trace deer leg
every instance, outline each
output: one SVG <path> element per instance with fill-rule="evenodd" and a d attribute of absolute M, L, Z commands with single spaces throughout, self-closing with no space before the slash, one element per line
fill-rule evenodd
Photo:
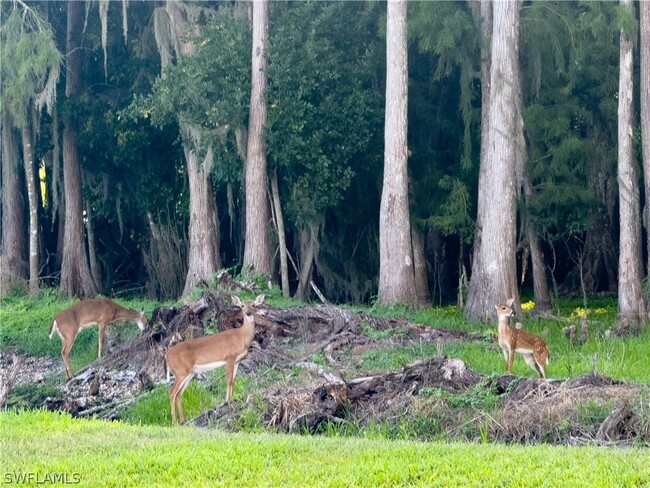
<path fill-rule="evenodd" d="M 540 376 L 542 375 L 539 368 L 538 363 L 536 359 L 533 354 L 524 354 L 523 357 L 525 361 L 528 365 L 530 367 Z"/>
<path fill-rule="evenodd" d="M 515 360 L 515 348 L 513 347 L 511 347 L 509 352 L 510 352 L 508 359 L 508 365 L 507 370 L 508 368 L 508 373 L 512 373 L 512 365 L 514 364 Z"/>
<path fill-rule="evenodd" d="M 180 420 L 181 425 L 185 420 L 182 408 L 182 396 L 190 381 L 193 379 L 194 375 L 190 373 L 186 376 L 178 375 L 175 382 L 170 391 L 170 401 L 172 417 L 172 421 L 175 425 Z"/>
<path fill-rule="evenodd" d="M 533 359 L 535 363 L 535 369 L 540 377 L 545 379 L 546 377 L 544 363 L 545 365 L 545 359 L 544 355 L 539 355 L 535 354 L 533 358 Z"/>
<path fill-rule="evenodd" d="M 177 424 L 176 409 L 175 403 L 177 388 L 179 384 L 179 380 L 177 379 L 174 384 L 170 390 L 169 396 L 170 400 L 171 414 L 172 420 L 172 424 Z"/>
<path fill-rule="evenodd" d="M 75 336 L 73 339 L 68 340 L 67 338 L 62 337 L 62 350 L 61 354 L 65 367 L 68 379 L 71 380 L 74 375 L 70 363 L 69 355 L 76 338 Z"/>
<path fill-rule="evenodd" d="M 233 361 L 228 361 L 226 364 L 226 375 L 227 387 L 226 402 L 230 402 L 232 398 L 232 393 L 235 376 L 236 375 L 237 363 Z"/>
<path fill-rule="evenodd" d="M 106 324 L 99 323 L 99 339 L 98 354 L 98 358 L 101 358 L 103 345 L 105 336 L 106 328 Z"/>
<path fill-rule="evenodd" d="M 507 348 L 502 348 L 502 350 L 504 357 L 504 366 L 507 371 L 508 368 L 509 353 L 507 349 Z"/>

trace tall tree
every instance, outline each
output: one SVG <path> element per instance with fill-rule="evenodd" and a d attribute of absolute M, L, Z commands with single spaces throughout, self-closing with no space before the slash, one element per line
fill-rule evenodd
<path fill-rule="evenodd" d="M 381 304 L 388 305 L 400 303 L 414 306 L 417 302 L 411 234 L 408 188 L 408 165 L 407 132 L 408 89 L 407 18 L 407 0 L 389 0 L 387 6 L 386 59 L 386 96 L 384 173 L 379 223 L 380 267 L 378 296 Z"/>
<path fill-rule="evenodd" d="M 268 12 L 269 8 L 268 0 L 252 1 L 252 38 L 251 91 L 245 181 L 246 217 L 245 229 L 244 266 L 251 266 L 255 273 L 269 275 L 271 271 L 269 248 L 269 218 L 270 214 L 268 194 L 267 162 L 263 131 L 267 120 L 267 105 L 264 97 L 267 84 L 266 64 L 269 16 Z M 281 247 L 280 252 L 285 252 Z"/>
<path fill-rule="evenodd" d="M 617 331 L 622 334 L 635 330 L 647 322 L 642 292 L 642 253 L 639 176 L 637 163 L 634 152 L 633 132 L 634 124 L 633 87 L 633 47 L 636 30 L 634 23 L 634 9 L 632 0 L 621 0 L 621 6 L 627 13 L 628 22 L 621 28 L 620 39 L 620 62 L 618 102 L 618 175 L 619 197 L 619 220 L 620 224 L 619 245 L 618 304 Z"/>
<path fill-rule="evenodd" d="M 50 112 L 56 100 L 56 85 L 59 79 L 61 56 L 55 45 L 52 29 L 39 13 L 22 2 L 14 2 L 10 12 L 2 26 L 2 76 L 3 82 L 2 105 L 4 114 L 3 125 L 8 124 L 3 136 L 9 146 L 5 149 L 8 160 L 5 166 L 7 177 L 15 183 L 12 165 L 16 162 L 13 152 L 12 128 L 13 124 L 20 129 L 21 134 L 23 161 L 28 199 L 29 223 L 29 291 L 34 296 L 39 290 L 39 214 L 34 149 L 34 137 L 42 109 L 45 105 Z M 20 225 L 14 209 L 8 208 L 9 228 L 10 237 L 17 237 L 17 244 L 24 243 L 24 239 L 12 233 L 23 231 L 12 224 Z M 7 249 L 12 260 L 18 258 L 20 251 L 7 243 Z M 12 192 L 18 191 L 18 187 L 7 191 Z M 20 202 L 16 202 L 16 208 L 20 208 Z"/>
<path fill-rule="evenodd" d="M 91 274 L 87 256 L 87 248 L 84 233 L 83 205 L 81 165 L 78 147 L 78 123 L 73 112 L 69 110 L 64 114 L 63 147 L 63 172 L 65 205 L 63 251 L 62 258 L 60 287 L 68 297 L 76 296 L 82 298 L 94 297 L 97 293 L 97 287 Z M 81 42 L 83 33 L 84 5 L 80 2 L 68 2 L 67 7 L 66 71 L 66 96 L 74 106 L 75 99 L 81 92 L 82 47 Z"/>
<path fill-rule="evenodd" d="M 7 113 L 3 111 L 1 124 L 2 136 L 1 190 L 2 204 L 2 218 L 0 260 L 0 293 L 5 294 L 15 287 L 23 286 L 28 278 L 27 257 L 27 248 L 24 211 L 25 205 L 22 191 L 23 183 L 19 170 L 20 159 L 14 125 L 10 120 Z"/>
<path fill-rule="evenodd" d="M 479 203 L 484 203 L 478 215 L 477 230 L 480 235 L 474 254 L 470 284 L 465 312 L 469 318 L 483 318 L 491 313 L 495 304 L 511 297 L 518 299 L 516 276 L 516 210 L 517 188 L 516 162 L 517 156 L 517 99 L 519 36 L 519 12 L 520 4 L 517 0 L 493 3 L 493 23 L 491 53 L 489 131 L 486 157 L 481 162 L 479 181 Z"/>
<path fill-rule="evenodd" d="M 639 2 L 640 16 L 640 102 L 642 145 L 642 150 L 643 166 L 645 189 L 645 215 L 643 219 L 646 225 L 647 249 L 650 250 L 650 2 Z M 646 302 L 646 307 L 650 308 L 650 288 L 645 298 Z M 646 273 L 650 276 L 650 252 L 648 252 L 648 263 L 646 267 Z"/>
<path fill-rule="evenodd" d="M 211 153 L 203 137 L 200 127 L 181 116 L 179 122 L 189 181 L 190 203 L 188 271 L 182 296 L 187 296 L 199 283 L 212 277 L 222 266 L 219 251 L 218 218 L 216 204 L 209 172 L 209 157 Z M 156 33 L 163 69 L 170 65 L 173 53 L 177 58 L 181 56 L 192 56 L 196 51 L 196 46 L 192 41 L 199 33 L 200 26 L 199 19 L 209 13 L 199 6 L 170 0 L 166 4 L 165 10 L 167 17 L 163 20 L 162 11 L 158 10 L 156 16 Z"/>

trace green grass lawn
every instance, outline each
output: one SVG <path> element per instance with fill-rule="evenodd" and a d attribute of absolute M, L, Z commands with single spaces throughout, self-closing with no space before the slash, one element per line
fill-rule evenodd
<path fill-rule="evenodd" d="M 426 443 L 365 438 L 337 438 L 267 434 L 230 434 L 218 431 L 131 425 L 90 420 L 76 420 L 66 415 L 39 411 L 9 412 L 0 413 L 3 483 L 17 483 L 31 476 L 32 484 L 62 475 L 82 486 L 103 487 L 180 486 L 304 487 L 409 486 L 445 487 L 456 486 L 517 486 L 623 487 L 646 486 L 650 485 L 650 450 L 637 448 L 611 449 L 594 447 L 510 446 L 498 444 L 446 443 Z"/>

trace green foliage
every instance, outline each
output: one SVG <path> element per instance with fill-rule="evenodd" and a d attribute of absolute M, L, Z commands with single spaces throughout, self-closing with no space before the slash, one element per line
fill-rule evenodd
<path fill-rule="evenodd" d="M 67 415 L 38 411 L 29 412 L 10 411 L 0 413 L 0 430 L 3 434 L 4 474 L 12 479 L 20 474 L 34 473 L 42 478 L 47 474 L 58 473 L 76 474 L 84 486 L 287 486 L 477 486 L 501 486 L 515 484 L 522 487 L 542 486 L 555 479 L 574 487 L 609 486 L 643 486 L 650 483 L 650 455 L 646 449 L 635 448 L 614 450 L 591 447 L 526 446 L 493 444 L 390 441 L 368 438 L 289 436 L 285 435 L 229 434 L 220 431 L 128 425 L 90 420 L 76 420 Z M 432 427 L 427 419 L 423 419 L 425 429 Z M 523 475 L 521 466 L 527 466 Z"/>
<path fill-rule="evenodd" d="M 269 51 L 268 120 L 266 129 L 267 147 L 270 163 L 281 169 L 282 180 L 288 189 L 287 212 L 292 222 L 309 223 L 327 210 L 339 204 L 363 161 L 373 135 L 380 130 L 381 107 L 379 97 L 371 85 L 377 65 L 378 45 L 376 37 L 371 35 L 374 29 L 372 11 L 359 2 L 298 2 L 289 4 L 272 20 Z"/>
<path fill-rule="evenodd" d="M 175 64 L 166 68 L 163 77 L 157 80 L 148 102 L 150 108 L 142 111 L 142 115 L 152 117 L 152 122 L 157 125 L 163 123 L 166 117 L 175 116 L 209 130 L 214 130 L 227 126 L 238 127 L 243 124 L 247 115 L 250 92 L 250 62 L 251 38 L 246 19 L 240 10 L 225 7 L 220 9 L 209 20 L 198 37 L 193 40 L 198 50 L 192 55 L 180 56 Z"/>
<path fill-rule="evenodd" d="M 457 78 L 460 90 L 460 106 L 464 125 L 462 142 L 463 148 L 461 167 L 467 171 L 473 166 L 472 157 L 473 150 L 472 131 L 478 129 L 474 104 L 478 92 L 474 86 L 476 73 L 481 72 L 479 67 L 481 40 L 479 31 L 473 19 L 467 2 L 413 2 L 409 11 L 409 34 L 417 41 L 420 52 L 434 54 L 436 61 L 434 80 L 441 80 L 446 77 Z"/>
<path fill-rule="evenodd" d="M 373 327 L 365 321 L 361 321 L 361 327 L 365 335 L 371 338 L 376 339 L 385 339 L 393 336 L 397 336 L 404 335 L 406 329 L 394 328 L 388 328 L 384 330 L 378 330 Z"/>
<path fill-rule="evenodd" d="M 27 409 L 38 408 L 42 406 L 45 400 L 49 397 L 61 397 L 61 390 L 56 385 L 44 385 L 32 383 L 27 383 L 16 386 L 11 389 L 6 401 L 5 408 L 10 409 Z"/>
<path fill-rule="evenodd" d="M 236 131 L 245 126 L 247 121 L 250 92 L 250 64 L 251 38 L 244 10 L 224 6 L 209 18 L 200 35 L 192 41 L 198 47 L 193 55 L 180 56 L 175 65 L 167 66 L 162 77 L 158 78 L 150 95 L 137 97 L 127 112 L 130 117 L 149 119 L 153 125 L 161 127 L 175 120 L 191 124 L 199 129 L 199 139 L 193 135 L 195 149 L 202 160 L 206 160 L 217 179 L 231 181 L 238 179 L 241 167 L 238 145 L 243 142 L 236 140 Z"/>
<path fill-rule="evenodd" d="M 464 242 L 470 243 L 474 232 L 474 223 L 471 217 L 471 197 L 467 185 L 458 178 L 446 175 L 442 177 L 438 184 L 441 189 L 447 194 L 447 199 L 440 205 L 438 214 L 431 217 L 425 220 L 425 226 L 431 226 L 439 229 L 446 235 L 459 235 Z"/>
<path fill-rule="evenodd" d="M 426 397 L 428 396 L 441 399 L 448 403 L 453 408 L 469 408 L 477 410 L 492 411 L 500 404 L 500 398 L 497 392 L 497 383 L 493 381 L 493 378 L 487 377 L 471 389 L 461 394 L 453 394 L 441 388 L 425 388 L 421 389 L 419 394 Z"/>
<path fill-rule="evenodd" d="M 526 172 L 533 186 L 533 193 L 528 202 L 529 212 L 540 230 L 554 240 L 562 236 L 582 236 L 591 225 L 600 205 L 609 197 L 593 186 L 595 172 L 604 177 L 613 177 L 616 141 L 610 127 L 615 124 L 616 116 L 615 96 L 618 82 L 616 32 L 613 28 L 617 8 L 614 2 L 581 2 L 577 5 L 566 2 L 534 2 L 522 11 L 522 52 L 526 53 L 523 86 L 525 104 L 524 115 L 529 154 Z"/>
<path fill-rule="evenodd" d="M 49 111 L 53 107 L 62 57 L 56 45 L 52 28 L 38 13 L 35 5 L 31 8 L 22 3 L 12 2 L 11 8 L 8 1 L 2 4 L 3 21 L 0 30 L 0 79 L 2 79 L 2 88 L 0 100 L 0 110 L 10 113 L 17 127 L 25 127 L 32 105 L 39 109 L 47 105 Z M 9 7 L 12 11 L 7 15 Z"/>

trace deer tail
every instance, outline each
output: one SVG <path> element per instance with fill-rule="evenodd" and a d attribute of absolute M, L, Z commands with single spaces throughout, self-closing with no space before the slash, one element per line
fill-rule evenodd
<path fill-rule="evenodd" d="M 54 333 L 57 329 L 57 325 L 56 320 L 53 320 L 50 327 L 49 335 L 49 339 L 51 339 Z"/>

